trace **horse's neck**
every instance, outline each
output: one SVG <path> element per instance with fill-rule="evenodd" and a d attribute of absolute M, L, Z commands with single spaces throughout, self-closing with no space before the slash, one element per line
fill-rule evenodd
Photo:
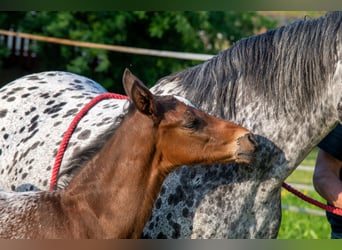
<path fill-rule="evenodd" d="M 73 199 L 78 204 L 85 204 L 98 219 L 99 223 L 107 227 L 107 235 L 111 237 L 140 237 L 139 233 L 148 219 L 155 199 L 162 184 L 163 180 L 159 178 L 158 170 L 152 164 L 154 153 L 153 137 L 149 133 L 154 125 L 140 114 L 135 113 L 134 115 L 140 115 L 142 119 L 146 119 L 146 121 L 139 121 L 129 118 L 124 120 L 110 140 L 105 145 L 101 150 L 81 171 L 71 182 L 66 191 L 66 196 L 69 201 Z"/>

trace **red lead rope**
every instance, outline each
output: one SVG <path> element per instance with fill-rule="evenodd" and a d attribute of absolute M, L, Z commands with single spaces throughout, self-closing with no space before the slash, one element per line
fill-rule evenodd
<path fill-rule="evenodd" d="M 329 205 L 324 204 L 305 195 L 292 187 L 284 182 L 282 185 L 283 189 L 284 188 L 298 197 L 307 202 L 318 207 L 327 211 L 334 214 L 342 216 L 342 209 Z"/>
<path fill-rule="evenodd" d="M 56 156 L 50 181 L 50 191 L 56 190 L 57 179 L 61 163 L 62 160 L 70 139 L 75 129 L 79 122 L 88 111 L 99 102 L 105 99 L 128 99 L 129 97 L 118 94 L 110 93 L 105 93 L 100 95 L 99 95 L 90 101 L 87 105 L 82 108 L 72 121 L 63 137 L 63 138 Z M 284 182 L 281 186 L 288 191 L 307 202 L 327 211 L 338 215 L 342 216 L 342 209 L 337 208 L 329 205 L 324 204 L 305 195 Z"/>
<path fill-rule="evenodd" d="M 128 99 L 129 97 L 123 95 L 111 93 L 104 93 L 99 95 L 94 98 L 86 105 L 82 108 L 74 118 L 72 121 L 63 137 L 62 141 L 59 147 L 55 160 L 50 181 L 50 188 L 49 186 L 50 191 L 56 190 L 57 179 L 61 163 L 66 149 L 68 145 L 70 139 L 75 129 L 79 122 L 91 108 L 99 102 L 105 99 Z"/>

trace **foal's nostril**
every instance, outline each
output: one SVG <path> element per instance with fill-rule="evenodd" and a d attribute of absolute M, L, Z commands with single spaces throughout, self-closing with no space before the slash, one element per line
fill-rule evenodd
<path fill-rule="evenodd" d="M 251 144 L 256 148 L 258 147 L 258 144 L 256 139 L 253 134 L 247 134 L 247 137 Z"/>
<path fill-rule="evenodd" d="M 238 142 L 240 146 L 244 148 L 244 152 L 245 151 L 255 152 L 257 150 L 258 144 L 256 139 L 252 133 L 248 133 L 238 139 Z"/>
<path fill-rule="evenodd" d="M 238 141 L 239 148 L 236 155 L 240 163 L 250 163 L 254 158 L 254 153 L 256 152 L 258 145 L 257 141 L 256 139 L 252 133 L 247 133 L 239 138 Z"/>

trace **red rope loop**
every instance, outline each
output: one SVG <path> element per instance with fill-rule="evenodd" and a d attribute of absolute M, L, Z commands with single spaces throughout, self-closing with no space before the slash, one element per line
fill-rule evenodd
<path fill-rule="evenodd" d="M 112 93 L 104 93 L 99 95 L 94 98 L 86 105 L 82 108 L 74 118 L 68 128 L 64 135 L 59 147 L 55 160 L 50 181 L 50 188 L 49 186 L 50 191 L 52 191 L 56 189 L 57 185 L 57 179 L 61 163 L 66 149 L 68 145 L 70 139 L 75 129 L 79 122 L 91 108 L 99 102 L 105 99 L 128 99 L 129 97 L 123 95 Z"/>
<path fill-rule="evenodd" d="M 97 96 L 93 99 L 79 111 L 79 113 L 75 116 L 64 135 L 55 159 L 55 162 L 53 168 L 52 175 L 50 181 L 50 190 L 52 191 L 56 189 L 57 185 L 57 179 L 61 163 L 66 149 L 68 145 L 70 139 L 75 129 L 79 122 L 91 108 L 99 102 L 105 99 L 128 99 L 129 97 L 118 94 L 112 93 L 105 93 Z M 318 207 L 334 214 L 342 216 L 342 209 L 336 208 L 336 207 L 324 204 L 307 196 L 284 182 L 282 185 L 283 188 L 292 193 L 303 200 Z"/>

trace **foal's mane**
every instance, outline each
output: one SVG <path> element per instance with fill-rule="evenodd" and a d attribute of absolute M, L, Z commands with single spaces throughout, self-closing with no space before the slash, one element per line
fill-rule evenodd
<path fill-rule="evenodd" d="M 83 149 L 78 152 L 71 157 L 74 158 L 70 161 L 68 163 L 59 174 L 59 177 L 64 176 L 62 175 L 70 176 L 70 178 L 79 172 L 85 164 L 93 158 L 104 146 L 109 139 L 113 136 L 124 119 L 131 114 L 132 114 L 135 109 L 135 106 L 132 101 L 129 101 L 129 105 L 124 108 L 124 112 L 115 118 L 114 122 L 107 128 L 105 132 L 97 137 Z M 65 179 L 61 179 L 61 183 L 58 183 L 58 187 L 63 187 L 67 186 L 70 180 Z"/>
<path fill-rule="evenodd" d="M 250 102 L 252 97 L 262 97 L 265 110 L 272 105 L 275 114 L 282 112 L 288 114 L 299 109 L 306 110 L 311 107 L 327 87 L 327 83 L 335 70 L 333 66 L 337 63 L 337 55 L 338 37 L 341 35 L 342 12 L 333 12 L 317 19 L 300 20 L 283 27 L 258 35 L 243 39 L 235 43 L 231 48 L 224 51 L 204 63 L 160 79 L 158 83 L 177 81 L 188 94 L 187 98 L 197 104 L 209 107 L 208 111 L 229 119 L 234 119 L 236 111 L 237 91 L 241 91 L 243 98 Z M 216 105 L 211 105 L 215 99 Z"/>

